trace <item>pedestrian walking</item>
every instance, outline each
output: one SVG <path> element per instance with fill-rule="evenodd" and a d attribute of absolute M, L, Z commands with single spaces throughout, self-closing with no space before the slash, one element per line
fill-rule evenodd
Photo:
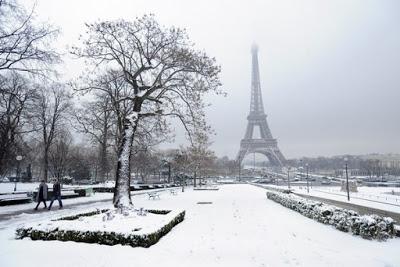
<path fill-rule="evenodd" d="M 61 186 L 59 180 L 57 179 L 55 183 L 53 185 L 53 194 L 51 200 L 51 202 L 49 206 L 48 210 L 50 210 L 55 199 L 57 199 L 59 203 L 59 207 L 60 209 L 64 207 L 63 206 L 61 199 Z"/>
<path fill-rule="evenodd" d="M 45 207 L 43 208 L 47 208 L 47 204 L 46 203 L 47 197 L 48 187 L 44 180 L 41 180 L 41 183 L 40 183 L 36 198 L 37 204 L 34 210 L 37 210 L 41 202 L 43 202 Z"/>

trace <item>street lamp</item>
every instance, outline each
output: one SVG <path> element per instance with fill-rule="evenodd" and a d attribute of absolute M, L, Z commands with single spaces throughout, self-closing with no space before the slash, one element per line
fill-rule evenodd
<path fill-rule="evenodd" d="M 15 192 L 17 188 L 17 182 L 20 176 L 20 161 L 22 160 L 22 156 L 21 155 L 17 155 L 16 157 L 17 163 L 16 176 L 17 176 L 15 180 L 14 191 Z"/>
<path fill-rule="evenodd" d="M 346 179 L 346 184 L 347 198 L 349 202 L 350 200 L 349 188 L 348 173 L 348 159 L 346 156 L 344 159 L 345 163 L 345 167 Z"/>

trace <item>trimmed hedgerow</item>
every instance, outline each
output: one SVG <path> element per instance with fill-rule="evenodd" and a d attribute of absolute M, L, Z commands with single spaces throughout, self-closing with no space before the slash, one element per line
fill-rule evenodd
<path fill-rule="evenodd" d="M 279 203 L 284 206 L 298 212 L 307 217 L 322 223 L 332 225 L 337 229 L 344 232 L 350 232 L 363 238 L 367 239 L 386 240 L 387 238 L 394 237 L 396 233 L 394 227 L 395 221 L 389 217 L 382 217 L 374 214 L 370 215 L 360 215 L 354 211 L 340 208 L 320 202 L 306 199 L 294 195 L 271 192 L 267 192 L 267 198 Z"/>
<path fill-rule="evenodd" d="M 171 210 L 150 210 L 152 209 L 148 210 L 149 209 L 145 210 L 149 213 L 163 215 L 165 215 L 171 212 Z"/>
<path fill-rule="evenodd" d="M 17 239 L 22 239 L 29 236 L 32 240 L 48 240 L 71 241 L 89 243 L 94 243 L 106 245 L 115 245 L 119 244 L 124 245 L 128 245 L 134 247 L 149 247 L 158 242 L 160 238 L 167 234 L 172 228 L 184 220 L 185 215 L 185 211 L 182 211 L 169 222 L 154 233 L 139 235 L 133 233 L 128 235 L 114 232 L 100 231 L 89 231 L 67 230 L 63 230 L 58 228 L 48 231 L 39 230 L 31 227 L 25 228 L 20 228 L 16 230 L 16 235 Z M 76 216 L 77 218 L 82 217 L 82 213 Z M 100 214 L 97 212 L 91 215 Z M 73 216 L 68 217 L 72 218 Z"/>

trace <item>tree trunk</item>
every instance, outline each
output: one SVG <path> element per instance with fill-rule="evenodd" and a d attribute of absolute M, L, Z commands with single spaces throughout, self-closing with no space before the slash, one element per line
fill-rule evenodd
<path fill-rule="evenodd" d="M 108 163 L 107 152 L 108 128 L 109 126 L 107 118 L 107 111 L 104 111 L 104 123 L 103 128 L 102 141 L 100 145 L 101 146 L 100 151 L 100 163 L 101 163 L 99 176 L 102 181 L 105 181 L 106 174 L 108 171 Z"/>
<path fill-rule="evenodd" d="M 115 186 L 113 202 L 115 207 L 124 206 L 126 207 L 132 205 L 130 194 L 130 162 L 132 145 L 134 137 L 135 132 L 137 127 L 138 117 L 136 112 L 134 114 L 126 118 L 124 124 L 124 129 L 122 139 L 120 145 L 118 149 L 118 160 L 116 174 L 116 182 Z"/>
<path fill-rule="evenodd" d="M 49 166 L 48 160 L 49 162 L 48 157 L 48 155 L 49 153 L 47 148 L 45 148 L 44 153 L 44 160 L 43 165 L 44 171 L 43 169 L 44 173 L 44 177 L 43 178 L 46 183 L 48 182 L 48 164 Z"/>
<path fill-rule="evenodd" d="M 108 168 L 107 152 L 107 148 L 105 143 L 101 143 L 103 144 L 100 144 L 100 161 L 99 176 L 100 180 L 104 182 L 106 177 L 106 175 Z"/>

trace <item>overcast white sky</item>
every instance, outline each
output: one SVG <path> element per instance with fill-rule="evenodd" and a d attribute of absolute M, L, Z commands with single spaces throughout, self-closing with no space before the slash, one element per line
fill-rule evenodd
<path fill-rule="evenodd" d="M 262 92 L 269 125 L 283 153 L 287 158 L 323 155 L 400 152 L 400 0 L 312 0 L 302 1 L 278 0 L 272 1 L 262 0 L 230 1 L 206 0 L 200 1 L 178 0 L 37 0 L 37 12 L 40 20 L 46 20 L 62 29 L 62 34 L 57 41 L 57 46 L 65 51 L 67 45 L 76 44 L 79 34 L 83 33 L 85 22 L 122 18 L 131 20 L 146 13 L 154 13 L 161 24 L 178 26 L 186 29 L 198 48 L 215 57 L 222 67 L 222 83 L 229 97 L 209 98 L 213 105 L 208 110 L 208 118 L 216 133 L 212 147 L 219 156 L 235 157 L 244 134 L 249 110 L 251 66 L 250 47 L 253 42 L 258 43 Z M 78 74 L 82 67 L 66 56 L 63 71 L 68 78 Z M 182 139 L 178 133 L 176 144 L 182 143 Z M 23 0 L 28 5 L 33 1 Z"/>

